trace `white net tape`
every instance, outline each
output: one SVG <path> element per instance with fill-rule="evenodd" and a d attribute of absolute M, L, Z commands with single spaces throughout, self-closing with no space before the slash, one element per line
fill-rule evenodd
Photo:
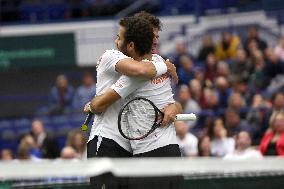
<path fill-rule="evenodd" d="M 100 159 L 91 159 L 83 161 L 55 161 L 47 160 L 35 162 L 28 161 L 24 162 L 20 161 L 8 162 L 0 162 L 0 180 L 29 179 L 39 179 L 51 177 L 86 177 L 99 175 L 104 173 L 111 172 L 116 176 L 125 177 L 153 176 L 182 175 L 216 175 L 221 174 L 224 176 L 233 176 L 236 174 L 244 174 L 248 175 L 252 173 L 255 175 L 261 174 L 268 175 L 273 173 L 276 174 L 284 174 L 284 158 L 267 158 L 260 160 L 252 160 L 232 161 L 213 158 L 196 158 L 191 159 L 187 158 L 153 158 L 141 159 L 137 158 L 129 159 L 116 159 L 102 158 Z"/>

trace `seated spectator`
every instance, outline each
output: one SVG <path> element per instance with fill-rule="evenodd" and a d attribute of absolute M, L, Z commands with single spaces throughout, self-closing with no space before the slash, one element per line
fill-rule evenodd
<path fill-rule="evenodd" d="M 234 136 L 241 131 L 248 131 L 251 135 L 253 131 L 250 126 L 251 125 L 248 125 L 247 121 L 243 119 L 241 119 L 240 114 L 238 110 L 228 108 L 225 112 L 225 124 L 228 132 L 228 136 Z"/>
<path fill-rule="evenodd" d="M 233 75 L 233 77 L 238 77 L 243 79 L 244 80 L 248 81 L 249 77 L 253 70 L 253 66 L 251 62 L 252 61 L 249 61 L 248 57 L 244 49 L 238 49 L 237 51 L 236 58 L 232 60 L 232 64 L 231 62 L 230 67 L 231 72 Z"/>
<path fill-rule="evenodd" d="M 177 121 L 175 122 L 175 126 L 177 137 L 178 142 L 181 152 L 182 156 L 188 157 L 193 156 L 197 156 L 198 151 L 197 149 L 197 145 L 198 141 L 196 137 L 197 136 L 195 136 L 189 132 L 189 126 L 186 122 L 182 121 Z"/>
<path fill-rule="evenodd" d="M 56 141 L 50 134 L 46 133 L 44 125 L 42 121 L 37 119 L 33 121 L 31 127 L 31 134 L 34 139 L 36 144 L 39 148 L 42 154 L 42 157 L 45 158 L 53 159 L 58 157 L 59 155 L 59 151 L 58 146 Z"/>
<path fill-rule="evenodd" d="M 77 88 L 73 99 L 73 107 L 75 111 L 79 111 L 81 112 L 85 104 L 90 101 L 95 96 L 96 92 L 96 86 L 95 81 L 92 74 L 89 72 L 85 72 L 83 75 L 82 81 L 82 85 Z"/>
<path fill-rule="evenodd" d="M 175 64 L 177 70 L 179 69 L 181 65 L 180 64 L 180 59 L 183 55 L 187 55 L 186 56 L 190 57 L 190 56 L 188 52 L 187 44 L 185 43 L 183 39 L 178 39 L 176 43 L 176 45 L 175 52 L 171 55 L 169 57 L 171 61 Z"/>
<path fill-rule="evenodd" d="M 248 52 L 250 42 L 253 41 L 256 43 L 257 48 L 261 50 L 262 51 L 263 51 L 267 48 L 267 44 L 266 41 L 265 41 L 259 36 L 259 32 L 257 27 L 256 26 L 252 26 L 248 28 L 248 34 L 247 38 L 244 43 L 244 47 L 247 52 Z"/>
<path fill-rule="evenodd" d="M 211 154 L 214 156 L 222 157 L 229 153 L 232 153 L 234 149 L 235 143 L 234 139 L 229 137 L 227 137 L 227 131 L 224 124 L 223 120 L 220 118 L 216 118 L 211 126 L 208 131 L 209 136 L 211 140 Z"/>
<path fill-rule="evenodd" d="M 201 137 L 198 141 L 198 156 L 203 157 L 207 157 L 211 156 L 211 142 L 209 136 L 205 136 Z"/>
<path fill-rule="evenodd" d="M 284 72 L 284 62 L 280 60 L 271 48 L 267 48 L 265 51 L 266 61 L 267 59 L 264 71 L 267 77 L 267 79 L 272 79 L 279 74 L 283 74 Z"/>
<path fill-rule="evenodd" d="M 201 83 L 199 80 L 195 79 L 194 79 L 190 81 L 189 85 L 190 89 L 190 93 L 192 97 L 200 106 L 204 106 L 204 99 L 203 92 L 202 88 Z"/>
<path fill-rule="evenodd" d="M 219 101 L 217 92 L 215 90 L 207 88 L 205 88 L 204 91 L 204 97 L 205 103 L 203 107 L 203 109 L 208 110 L 214 111 L 216 114 L 218 111 L 218 105 Z"/>
<path fill-rule="evenodd" d="M 79 159 L 83 159 L 87 157 L 86 154 L 86 150 L 87 140 L 85 135 L 82 131 L 78 130 L 73 130 L 68 133 L 67 141 L 66 142 L 66 146 L 70 146 L 71 147 L 75 150 L 76 154 L 76 157 Z"/>
<path fill-rule="evenodd" d="M 274 48 L 274 52 L 277 57 L 283 62 L 284 62 L 284 36 L 282 36 L 279 41 L 277 46 Z"/>
<path fill-rule="evenodd" d="M 232 92 L 230 96 L 229 95 L 228 104 L 228 108 L 233 109 L 239 111 L 240 111 L 244 108 L 246 107 L 246 103 L 244 98 L 243 97 L 240 92 Z"/>
<path fill-rule="evenodd" d="M 17 158 L 21 160 L 39 160 L 42 156 L 40 149 L 38 148 L 34 139 L 30 134 L 27 134 L 23 136 L 23 137 L 20 141 L 20 143 L 17 150 Z"/>
<path fill-rule="evenodd" d="M 261 140 L 259 149 L 263 155 L 269 156 L 284 156 L 284 112 L 280 112 L 271 116 L 271 121 L 270 126 L 266 133 L 264 135 Z"/>
<path fill-rule="evenodd" d="M 12 150 L 8 149 L 2 149 L 0 155 L 1 155 L 0 160 L 5 161 L 10 161 L 14 159 Z"/>
<path fill-rule="evenodd" d="M 216 58 L 219 60 L 227 60 L 235 58 L 237 53 L 237 50 L 240 46 L 241 45 L 240 40 L 238 36 L 234 36 L 231 32 L 226 31 L 222 33 L 221 40 L 216 46 L 216 52 L 215 50 Z"/>
<path fill-rule="evenodd" d="M 217 76 L 217 67 L 218 63 L 214 54 L 208 54 L 207 59 L 206 57 L 205 68 L 204 78 L 207 82 L 210 81 L 212 83 Z"/>
<path fill-rule="evenodd" d="M 77 158 L 77 154 L 75 150 L 75 149 L 70 146 L 68 146 L 64 147 L 61 151 L 60 156 L 61 159 L 75 159 Z"/>
<path fill-rule="evenodd" d="M 198 61 L 205 62 L 206 58 L 207 58 L 208 54 L 215 53 L 215 44 L 214 44 L 211 36 L 209 35 L 205 35 L 202 37 L 202 41 L 201 48 L 199 50 L 198 57 Z"/>
<path fill-rule="evenodd" d="M 180 102 L 184 113 L 193 113 L 198 114 L 201 110 L 200 106 L 199 105 L 195 100 L 191 98 L 191 95 L 189 89 L 187 85 L 181 85 L 179 88 L 177 97 L 179 104 Z"/>
<path fill-rule="evenodd" d="M 70 85 L 69 84 L 67 79 L 66 76 L 62 75 L 58 75 L 60 76 L 57 76 L 55 86 L 52 87 L 49 99 L 49 112 L 52 114 L 58 114 L 67 113 L 71 111 L 72 107 L 72 103 L 74 94 L 74 90 L 72 86 Z"/>
<path fill-rule="evenodd" d="M 257 93 L 263 90 L 268 85 L 266 76 L 265 71 L 265 64 L 266 66 L 265 60 L 261 51 L 257 50 L 253 52 L 253 64 L 254 68 L 249 78 L 249 84 L 251 92 L 256 93 Z"/>
<path fill-rule="evenodd" d="M 245 131 L 242 131 L 236 135 L 236 145 L 235 150 L 231 153 L 227 154 L 224 158 L 224 159 L 231 160 L 237 160 L 254 159 L 262 159 L 262 155 L 259 151 L 252 148 L 251 147 L 251 139 L 249 133 Z"/>
<path fill-rule="evenodd" d="M 228 100 L 230 96 L 232 91 L 229 87 L 229 83 L 228 80 L 224 77 L 223 76 L 219 76 L 215 81 L 215 86 L 217 90 L 219 102 L 218 106 L 220 107 L 218 108 L 225 109 L 228 105 Z"/>
<path fill-rule="evenodd" d="M 222 77 L 229 78 L 230 76 L 230 71 L 228 63 L 227 63 L 223 61 L 219 61 L 217 65 L 217 70 L 216 68 L 217 76 L 224 76 Z"/>
<path fill-rule="evenodd" d="M 252 136 L 253 144 L 259 144 L 261 138 L 263 134 L 263 128 L 265 125 L 265 116 L 269 108 L 269 106 L 268 104 L 263 97 L 259 94 L 254 94 L 252 102 L 251 107 L 247 113 L 246 118 L 246 119 L 252 130 L 253 131 Z"/>
<path fill-rule="evenodd" d="M 188 84 L 190 80 L 194 78 L 193 65 L 193 63 L 189 56 L 185 55 L 184 55 L 180 57 L 180 67 L 177 71 L 177 72 L 179 79 L 179 83 L 182 84 Z"/>

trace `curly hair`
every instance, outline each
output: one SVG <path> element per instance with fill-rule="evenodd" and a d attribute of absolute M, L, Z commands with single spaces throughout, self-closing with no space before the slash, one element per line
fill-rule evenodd
<path fill-rule="evenodd" d="M 162 29 L 162 24 L 159 18 L 145 11 L 141 11 L 137 13 L 134 16 L 134 17 L 138 17 L 149 21 L 152 24 L 153 28 L 157 28 L 160 32 Z"/>
<path fill-rule="evenodd" d="M 136 17 L 125 17 L 127 18 L 122 18 L 119 23 L 120 25 L 121 26 L 125 28 L 124 38 L 126 44 L 132 42 L 134 43 L 136 52 L 141 56 L 151 52 L 152 48 L 153 39 L 154 37 L 153 30 L 152 26 L 150 22 L 144 19 Z"/>

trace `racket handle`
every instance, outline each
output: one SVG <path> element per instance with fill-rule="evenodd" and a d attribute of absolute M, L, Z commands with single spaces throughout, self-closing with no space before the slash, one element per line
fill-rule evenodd
<path fill-rule="evenodd" d="M 82 132 L 83 131 L 87 131 L 88 129 L 88 125 L 90 122 L 93 115 L 93 113 L 88 113 L 84 122 L 81 127 Z"/>
<path fill-rule="evenodd" d="M 197 119 L 195 114 L 193 113 L 189 113 L 191 114 L 178 114 L 176 115 L 176 119 L 174 120 L 179 121 L 193 121 Z"/>

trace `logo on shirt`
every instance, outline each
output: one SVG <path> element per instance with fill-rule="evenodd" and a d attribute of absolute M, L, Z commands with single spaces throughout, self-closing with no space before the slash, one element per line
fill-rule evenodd
<path fill-rule="evenodd" d="M 153 84 L 159 84 L 165 81 L 168 77 L 168 75 L 166 74 L 164 74 L 160 76 L 152 79 L 151 82 Z"/>

